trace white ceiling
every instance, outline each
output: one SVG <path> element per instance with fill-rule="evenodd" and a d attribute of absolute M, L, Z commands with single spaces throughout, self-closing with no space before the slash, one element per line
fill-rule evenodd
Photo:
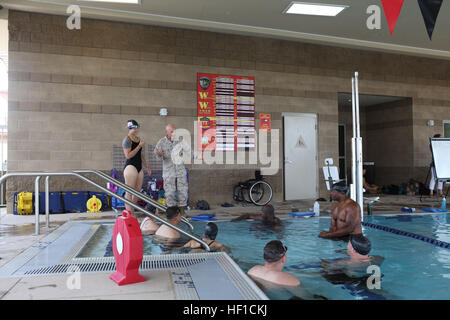
<path fill-rule="evenodd" d="M 0 4 L 7 8 L 13 9 L 65 15 L 67 6 L 71 4 L 78 4 L 81 8 L 82 17 L 93 18 L 169 26 L 285 39 L 393 52 L 450 59 L 450 1 L 443 1 L 434 32 L 432 42 L 428 37 L 418 3 L 412 0 L 405 1 L 394 32 L 391 37 L 380 0 L 307 0 L 306 2 L 349 5 L 350 6 L 336 17 L 326 17 L 282 14 L 292 0 L 141 0 L 141 5 L 119 4 L 110 4 L 102 2 L 71 0 L 0 0 Z M 366 26 L 366 8 L 374 3 L 381 7 L 381 30 L 369 30 Z"/>

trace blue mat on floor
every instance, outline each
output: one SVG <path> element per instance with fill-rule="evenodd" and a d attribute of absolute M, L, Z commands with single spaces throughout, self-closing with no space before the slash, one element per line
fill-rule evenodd
<path fill-rule="evenodd" d="M 289 215 L 294 216 L 299 216 L 297 217 L 304 216 L 313 216 L 316 214 L 313 212 L 305 211 L 303 212 L 292 212 L 288 213 Z"/>
<path fill-rule="evenodd" d="M 218 220 L 214 218 L 215 216 L 215 214 L 213 213 L 211 214 L 200 214 L 195 216 L 190 219 L 193 221 L 215 221 Z"/>
<path fill-rule="evenodd" d="M 195 218 L 210 218 L 215 217 L 215 214 L 213 213 L 211 214 L 200 214 L 193 217 Z"/>

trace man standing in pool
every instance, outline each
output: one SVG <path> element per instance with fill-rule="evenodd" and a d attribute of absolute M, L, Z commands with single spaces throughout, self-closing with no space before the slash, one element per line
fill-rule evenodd
<path fill-rule="evenodd" d="M 354 201 L 347 197 L 348 191 L 348 187 L 342 182 L 332 185 L 331 196 L 332 200 L 339 202 L 331 207 L 331 223 L 329 231 L 322 230 L 318 237 L 328 239 L 348 241 L 348 237 L 351 235 L 358 235 L 362 234 L 361 221 L 361 213 L 359 205 Z"/>

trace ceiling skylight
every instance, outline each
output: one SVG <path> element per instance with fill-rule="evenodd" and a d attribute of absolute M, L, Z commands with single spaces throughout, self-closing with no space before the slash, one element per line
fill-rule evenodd
<path fill-rule="evenodd" d="M 283 13 L 292 14 L 314 15 L 321 16 L 335 16 L 348 7 L 349 6 L 343 5 L 326 4 L 316 3 L 309 3 L 297 2 L 293 1 Z"/>
<path fill-rule="evenodd" d="M 126 4 L 140 4 L 141 0 L 79 0 L 77 1 L 90 2 L 94 2 L 109 3 Z"/>

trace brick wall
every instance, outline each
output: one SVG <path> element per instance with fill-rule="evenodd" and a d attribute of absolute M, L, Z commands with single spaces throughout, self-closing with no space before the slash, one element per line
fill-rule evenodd
<path fill-rule="evenodd" d="M 196 111 L 196 97 L 195 84 L 197 72 L 254 76 L 256 80 L 256 112 L 272 113 L 272 128 L 281 129 L 281 112 L 314 113 L 318 114 L 319 164 L 327 157 L 337 158 L 337 129 L 338 117 L 337 92 L 351 92 L 351 77 L 354 71 L 360 72 L 360 93 L 413 97 L 414 141 L 421 138 L 426 116 L 438 118 L 449 114 L 450 100 L 450 61 L 439 60 L 263 38 L 88 19 L 82 19 L 81 30 L 68 30 L 65 26 L 66 17 L 15 11 L 9 11 L 9 120 L 8 162 L 10 171 L 89 169 L 111 169 L 111 145 L 120 143 L 126 134 L 123 123 L 130 118 L 136 118 L 142 125 L 141 136 L 149 143 L 154 144 L 163 135 L 165 124 L 170 123 L 192 130 Z M 190 190 L 191 199 L 212 199 L 216 202 L 231 201 L 231 184 L 253 175 L 255 166 L 241 165 L 232 168 L 219 166 L 191 166 L 191 179 L 197 185 Z M 427 148 L 415 142 L 413 155 L 415 168 L 423 166 L 425 161 L 418 161 Z M 282 170 L 271 179 L 275 186 L 277 200 L 282 198 Z M 170 116 L 161 119 L 158 113 L 161 107 L 167 107 Z M 324 184 L 320 183 L 320 195 L 325 196 Z M 11 185 L 7 187 L 9 198 L 14 190 Z M 54 178 L 55 188 L 59 187 L 58 178 Z"/>
<path fill-rule="evenodd" d="M 413 136 L 412 99 L 406 99 L 394 102 L 385 103 L 367 107 L 365 111 L 366 129 L 366 147 L 365 160 L 370 161 L 375 163 L 375 182 L 379 185 L 399 184 L 407 182 L 413 175 Z"/>
<path fill-rule="evenodd" d="M 406 98 L 401 100 L 362 107 L 360 111 L 361 131 L 361 135 L 363 139 L 363 162 L 374 162 L 375 166 L 374 182 L 378 185 L 400 184 L 406 182 L 412 177 L 421 178 L 415 174 L 414 163 L 413 116 L 412 108 L 413 102 L 411 98 Z M 351 181 L 351 139 L 353 134 L 352 129 L 352 118 L 350 106 L 339 106 L 339 122 L 346 125 L 346 139 L 347 147 L 346 152 L 347 174 Z"/>

